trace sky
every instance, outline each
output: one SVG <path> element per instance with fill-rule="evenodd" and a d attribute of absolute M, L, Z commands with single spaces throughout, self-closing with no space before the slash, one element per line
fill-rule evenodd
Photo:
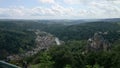
<path fill-rule="evenodd" d="M 0 19 L 91 19 L 112 18 L 120 18 L 120 0 L 0 0 Z"/>

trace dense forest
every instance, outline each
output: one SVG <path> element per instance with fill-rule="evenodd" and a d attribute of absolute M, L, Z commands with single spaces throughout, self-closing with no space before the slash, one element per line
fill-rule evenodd
<path fill-rule="evenodd" d="M 0 30 L 0 52 L 1 56 L 0 54 L 0 59 L 5 59 L 6 56 L 12 54 L 16 54 L 24 52 L 31 49 L 35 46 L 35 39 L 34 41 L 35 37 L 35 34 L 33 32 L 29 31 L 20 31 L 6 30 Z"/>
<path fill-rule="evenodd" d="M 8 21 L 1 20 L 0 23 L 0 59 L 4 60 L 6 56 L 10 54 L 16 54 L 25 52 L 35 47 L 35 40 L 36 36 L 34 32 L 34 31 L 40 29 L 38 30 L 44 31 L 50 33 L 55 36 L 59 38 L 60 40 L 64 41 L 64 44 L 59 45 L 61 46 L 53 45 L 47 50 L 42 50 L 34 56 L 26 57 L 24 59 L 17 61 L 10 61 L 11 63 L 16 64 L 20 66 L 22 66 L 22 62 L 23 60 L 28 62 L 28 66 L 32 68 L 119 68 L 120 66 L 120 26 L 120 22 L 98 21 L 90 22 L 86 22 L 82 23 L 78 21 L 66 21 L 48 21 L 31 21 L 33 20 L 27 21 L 18 21 L 14 20 Z M 103 33 L 102 37 L 110 43 L 110 50 L 108 51 L 100 50 L 102 51 L 91 51 L 84 53 L 86 50 L 86 45 L 88 45 L 88 39 L 92 37 L 93 37 L 96 32 L 100 33 L 101 32 Z M 68 25 L 66 25 L 66 23 L 71 23 Z M 64 22 L 65 23 L 60 23 L 60 22 Z"/>

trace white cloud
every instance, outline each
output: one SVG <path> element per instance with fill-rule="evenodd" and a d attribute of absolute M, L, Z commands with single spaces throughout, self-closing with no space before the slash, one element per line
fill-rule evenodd
<path fill-rule="evenodd" d="M 4 8 L 0 8 L 0 17 L 9 17 L 22 18 L 26 17 L 31 18 L 29 17 L 39 18 L 43 17 L 47 18 L 45 17 L 53 18 L 51 17 L 57 18 L 57 17 L 61 18 L 65 18 L 69 17 L 74 18 L 107 18 L 120 17 L 120 1 L 118 0 L 114 1 L 110 0 L 111 1 L 105 0 L 100 0 L 102 1 L 94 0 L 90 1 L 90 0 L 64 0 L 64 4 L 65 3 L 72 5 L 73 6 L 67 6 L 66 8 L 66 5 L 62 5 L 58 4 L 58 0 L 38 0 L 43 3 L 47 3 L 52 4 L 48 7 L 39 7 L 41 6 L 37 7 L 28 8 L 22 7 L 18 7 Z M 74 7 L 78 7 L 79 8 L 74 8 Z"/>
<path fill-rule="evenodd" d="M 71 15 L 72 11 L 74 14 L 73 9 L 73 8 L 68 7 L 70 8 L 66 8 L 60 5 L 56 4 L 57 5 L 53 5 L 51 8 L 51 9 L 54 13 L 54 14 L 62 16 L 66 16 Z"/>
<path fill-rule="evenodd" d="M 18 17 L 16 16 L 20 17 L 25 15 L 25 11 L 24 8 L 11 8 L 13 9 L 9 8 L 0 8 L 0 15 L 2 15 L 12 17 Z"/>
<path fill-rule="evenodd" d="M 65 8 L 59 5 L 55 5 L 54 7 L 54 5 L 50 8 L 36 7 L 30 9 L 29 7 L 29 9 L 27 8 L 22 7 L 18 8 L 0 8 L 0 17 L 4 17 L 2 16 L 7 17 L 5 16 L 12 17 L 17 17 L 17 18 L 21 17 L 22 18 L 32 16 L 36 17 L 40 16 L 38 17 L 47 16 L 58 16 L 56 17 L 63 16 L 71 16 L 72 14 L 73 13 L 74 13 L 72 8 Z"/>
<path fill-rule="evenodd" d="M 91 11 L 92 10 L 97 16 L 102 17 L 120 17 L 120 6 L 116 4 L 115 5 L 112 1 L 108 2 L 110 1 L 104 1 L 102 2 L 91 2 L 89 6 L 91 7 L 89 7 Z"/>
<path fill-rule="evenodd" d="M 55 3 L 55 1 L 53 0 L 39 0 L 40 2 L 45 3 Z"/>
<path fill-rule="evenodd" d="M 64 3 L 69 4 L 80 4 L 80 0 L 73 0 L 75 1 L 71 0 L 63 0 Z"/>

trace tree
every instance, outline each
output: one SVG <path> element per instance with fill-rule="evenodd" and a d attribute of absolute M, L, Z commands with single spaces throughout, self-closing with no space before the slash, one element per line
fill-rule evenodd
<path fill-rule="evenodd" d="M 64 68 L 72 68 L 71 65 L 67 64 Z"/>
<path fill-rule="evenodd" d="M 51 61 L 52 57 L 46 52 L 41 55 L 43 56 L 40 56 L 40 63 L 39 67 L 42 68 L 53 68 L 54 61 Z"/>

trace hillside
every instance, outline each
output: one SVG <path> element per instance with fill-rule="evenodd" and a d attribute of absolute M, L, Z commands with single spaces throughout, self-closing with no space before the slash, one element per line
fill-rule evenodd
<path fill-rule="evenodd" d="M 73 20 L 68 22 L 72 22 L 68 25 L 65 25 L 66 21 L 60 21 L 62 20 L 56 21 L 45 21 L 23 20 L 19 21 L 13 20 L 12 21 L 8 20 L 6 21 L 0 21 L 0 55 L 0 59 L 4 59 L 8 56 L 14 58 L 12 59 L 16 59 L 8 62 L 21 66 L 22 66 L 22 61 L 26 61 L 28 62 L 28 66 L 34 68 L 46 68 L 44 67 L 53 68 L 93 68 L 97 66 L 97 68 L 119 68 L 120 62 L 120 58 L 119 60 L 120 54 L 119 56 L 120 50 L 119 52 L 120 46 L 119 44 L 120 40 L 120 27 L 119 22 L 111 22 L 99 21 L 98 23 L 98 20 L 93 22 L 87 22 L 74 24 L 72 23 L 77 22 Z M 58 41 L 59 39 L 62 41 L 64 41 L 64 44 L 60 44 Z M 22 57 L 22 59 L 17 60 L 16 61 L 17 57 Z M 88 39 L 89 40 L 91 39 L 90 43 L 88 43 Z M 100 33 L 100 35 L 96 35 L 96 33 Z M 58 43 L 59 46 L 56 46 L 57 43 Z M 61 23 L 58 22 L 63 22 Z M 36 31 L 37 29 L 37 33 Z"/>
<path fill-rule="evenodd" d="M 0 54 L 3 54 L 1 55 L 0 55 L 0 59 L 7 58 L 5 57 L 12 54 L 16 54 L 26 52 L 28 50 L 32 49 L 35 45 L 35 39 L 34 41 L 35 37 L 35 34 L 31 31 L 16 31 L 10 30 L 12 31 L 8 30 L 0 30 Z"/>
<path fill-rule="evenodd" d="M 54 30 L 55 31 L 48 31 L 51 33 L 55 35 L 61 39 L 64 40 L 74 40 L 72 39 L 77 40 L 82 40 L 86 39 L 86 41 L 89 37 L 93 37 L 91 36 L 96 32 L 108 32 L 110 37 L 110 34 L 112 39 L 117 38 L 116 36 L 120 35 L 118 34 L 120 33 L 116 32 L 120 30 L 120 26 L 116 23 L 104 22 L 91 22 L 89 23 L 85 23 L 74 25 L 67 26 L 63 28 Z M 114 37 L 111 35 L 115 34 Z"/>

